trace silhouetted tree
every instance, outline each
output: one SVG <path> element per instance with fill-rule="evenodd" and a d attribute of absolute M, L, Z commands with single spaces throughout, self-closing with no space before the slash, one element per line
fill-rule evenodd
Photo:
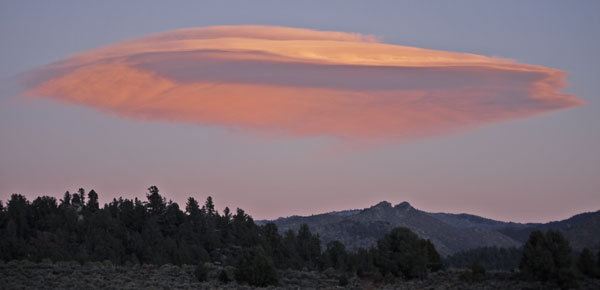
<path fill-rule="evenodd" d="M 60 206 L 63 207 L 69 207 L 71 204 L 71 195 L 69 191 L 66 191 L 64 194 L 64 195 L 63 199 L 60 200 L 61 202 Z"/>
<path fill-rule="evenodd" d="M 203 208 L 208 216 L 211 217 L 215 216 L 216 214 L 216 212 L 212 197 L 210 196 L 208 196 L 206 200 L 205 204 Z"/>
<path fill-rule="evenodd" d="M 597 274 L 598 269 L 592 253 L 588 248 L 584 248 L 580 254 L 576 265 L 578 270 L 583 274 L 588 277 L 591 278 L 595 277 Z"/>
<path fill-rule="evenodd" d="M 297 240 L 296 235 L 293 230 L 289 229 L 291 230 L 286 231 L 283 240 L 283 254 L 284 258 L 283 261 L 285 261 L 283 267 L 286 268 L 293 268 L 298 269 L 301 264 L 300 258 L 297 249 Z"/>
<path fill-rule="evenodd" d="M 200 210 L 198 202 L 192 197 L 189 197 L 187 202 L 186 205 L 186 213 L 191 216 L 197 215 L 200 214 Z"/>
<path fill-rule="evenodd" d="M 471 280 L 474 281 L 482 281 L 485 276 L 485 268 L 476 260 L 475 259 L 471 265 Z"/>
<path fill-rule="evenodd" d="M 87 208 L 92 212 L 95 212 L 99 210 L 99 206 L 98 199 L 99 197 L 97 193 L 92 189 L 88 194 L 89 200 L 87 204 Z"/>
<path fill-rule="evenodd" d="M 576 285 L 575 277 L 571 269 L 571 250 L 569 243 L 559 231 L 549 230 L 545 235 L 540 231 L 533 231 L 530 236 L 523 249 L 523 253 L 519 267 L 526 278 L 542 281 L 554 281 L 563 289 L 569 288 Z"/>
<path fill-rule="evenodd" d="M 85 198 L 86 200 L 85 194 L 85 190 L 83 188 L 79 188 L 78 190 L 79 198 L 80 196 L 80 201 L 82 205 L 85 205 Z"/>
<path fill-rule="evenodd" d="M 389 273 L 396 277 L 404 277 L 408 279 L 421 277 L 425 277 L 427 273 L 428 257 L 437 255 L 427 252 L 431 250 L 427 243 L 407 228 L 401 227 L 394 229 L 377 242 L 377 251 L 374 262 L 384 276 Z"/>
<path fill-rule="evenodd" d="M 238 245 L 247 247 L 250 246 L 255 245 L 259 242 L 258 235 L 258 229 L 254 223 L 253 219 L 248 215 L 241 209 L 237 207 L 235 214 L 232 219 L 232 225 L 233 235 L 235 239 L 235 243 Z"/>
<path fill-rule="evenodd" d="M 166 202 L 164 198 L 159 193 L 159 189 L 155 186 L 150 186 L 152 187 L 148 188 L 149 193 L 147 195 L 148 202 L 147 203 L 148 210 L 151 215 L 159 215 L 163 213 L 165 211 L 166 207 Z"/>
<path fill-rule="evenodd" d="M 348 263 L 348 255 L 346 251 L 345 247 L 341 242 L 337 241 L 332 241 L 327 244 L 326 249 L 323 253 L 322 257 L 323 269 L 331 267 L 337 270 L 346 270 Z"/>
<path fill-rule="evenodd" d="M 442 260 L 440 255 L 435 248 L 435 247 L 431 241 L 422 239 L 421 241 L 422 245 L 425 249 L 427 254 L 427 268 L 431 271 L 437 271 L 441 269 L 443 265 L 442 264 Z"/>
<path fill-rule="evenodd" d="M 302 224 L 299 229 L 296 238 L 296 251 L 301 260 L 303 266 L 310 268 L 314 268 L 318 265 L 320 256 L 320 240 L 318 236 L 312 234 L 307 224 Z"/>
<path fill-rule="evenodd" d="M 360 248 L 354 253 L 349 253 L 349 270 L 354 273 L 361 277 L 366 277 L 375 273 L 380 274 L 375 266 L 374 261 L 377 249 L 373 248 L 368 249 Z"/>
<path fill-rule="evenodd" d="M 72 195 L 72 198 L 71 203 L 73 206 L 77 206 L 78 207 L 82 205 L 80 195 L 76 193 Z"/>
<path fill-rule="evenodd" d="M 279 267 L 283 268 L 287 266 L 285 262 L 284 251 L 283 240 L 280 234 L 279 234 L 277 226 L 273 223 L 268 223 L 262 227 L 262 231 L 263 247 L 265 251 L 273 260 L 275 264 Z"/>
<path fill-rule="evenodd" d="M 236 265 L 235 278 L 239 283 L 247 283 L 252 286 L 264 287 L 270 285 L 276 285 L 278 282 L 277 273 L 272 261 L 266 256 L 262 248 L 258 247 L 250 248 L 244 250 Z"/>

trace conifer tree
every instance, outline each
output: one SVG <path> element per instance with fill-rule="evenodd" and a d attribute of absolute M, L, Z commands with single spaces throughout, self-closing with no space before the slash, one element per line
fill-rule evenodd
<path fill-rule="evenodd" d="M 264 287 L 270 285 L 276 285 L 278 282 L 277 273 L 272 261 L 267 257 L 262 248 L 258 247 L 253 248 L 248 248 L 244 250 L 236 265 L 235 278 L 238 282 L 247 283 L 252 286 Z"/>
<path fill-rule="evenodd" d="M 530 236 L 524 247 L 520 264 L 520 268 L 525 277 L 529 279 L 543 281 L 552 281 L 557 283 L 563 289 L 567 289 L 576 286 L 575 276 L 571 270 L 571 248 L 569 243 L 559 231 L 549 230 L 545 234 L 540 231 L 533 231 Z"/>
<path fill-rule="evenodd" d="M 576 265 L 578 270 L 587 277 L 592 278 L 596 276 L 598 270 L 592 253 L 588 248 L 584 248 L 580 254 Z"/>
<path fill-rule="evenodd" d="M 88 194 L 89 200 L 87 204 L 87 208 L 92 212 L 98 211 L 99 210 L 99 206 L 98 199 L 99 198 L 97 193 L 92 189 Z"/>
<path fill-rule="evenodd" d="M 69 191 L 66 191 L 64 194 L 63 199 L 61 199 L 61 207 L 69 207 L 71 204 L 71 195 Z"/>
<path fill-rule="evenodd" d="M 85 205 L 85 200 L 86 198 L 85 194 L 85 190 L 82 188 L 80 188 L 79 187 L 78 192 L 80 199 L 81 205 Z"/>
<path fill-rule="evenodd" d="M 165 211 L 166 207 L 166 202 L 164 198 L 159 194 L 159 189 L 155 186 L 150 186 L 152 187 L 148 188 L 149 193 L 146 195 L 148 200 L 147 204 L 148 210 L 151 215 L 159 215 L 163 213 Z"/>
<path fill-rule="evenodd" d="M 208 196 L 205 203 L 204 208 L 206 213 L 208 217 L 214 217 L 216 214 L 215 208 L 212 197 L 210 196 Z"/>
<path fill-rule="evenodd" d="M 415 234 L 407 228 L 399 227 L 394 229 L 377 242 L 377 251 L 375 259 L 375 265 L 379 268 L 382 275 L 391 274 L 396 277 L 404 277 L 408 279 L 425 277 L 427 273 L 428 253 L 427 245 Z"/>

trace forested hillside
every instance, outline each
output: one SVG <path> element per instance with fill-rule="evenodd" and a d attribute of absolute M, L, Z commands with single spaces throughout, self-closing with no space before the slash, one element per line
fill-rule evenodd
<path fill-rule="evenodd" d="M 349 252 L 341 242 L 332 241 L 322 248 L 319 235 L 312 233 L 308 226 L 303 225 L 296 231 L 290 230 L 281 235 L 274 223 L 258 226 L 249 215 L 239 208 L 233 211 L 226 207 L 222 213 L 218 212 L 211 197 L 207 198 L 202 206 L 195 198 L 189 197 L 183 211 L 176 202 L 166 201 L 156 186 L 148 188 L 146 200 L 118 198 L 100 208 L 97 194 L 93 189 L 87 193 L 82 188 L 73 194 L 66 192 L 61 200 L 46 196 L 39 197 L 30 202 L 23 195 L 13 194 L 5 206 L 0 203 L 0 259 L 5 261 L 25 259 L 37 262 L 47 259 L 54 261 L 109 261 L 116 265 L 133 264 L 151 264 L 198 265 L 197 274 L 199 280 L 205 279 L 204 263 L 236 267 L 235 278 L 243 282 L 259 286 L 277 283 L 277 269 L 333 270 L 343 274 L 358 275 L 362 277 L 391 275 L 408 279 L 426 276 L 429 271 L 441 268 L 441 259 L 431 242 L 420 238 L 405 227 L 395 229 L 381 239 L 376 247 Z M 262 275 L 257 279 L 256 272 Z"/>
<path fill-rule="evenodd" d="M 538 223 L 526 223 L 503 222 L 468 214 L 430 213 L 415 208 L 405 201 L 394 206 L 390 203 L 383 201 L 373 206 L 360 210 L 326 213 L 309 216 L 294 216 L 286 218 L 280 218 L 273 221 L 259 221 L 259 223 L 273 222 L 283 231 L 290 229 L 296 230 L 303 224 L 309 225 L 312 230 L 320 235 L 324 244 L 330 241 L 337 240 L 343 242 L 348 249 L 354 249 L 373 246 L 386 233 L 394 227 L 406 227 L 410 229 L 421 237 L 432 241 L 442 256 L 448 256 L 456 253 L 484 247 L 514 248 L 522 246 L 528 238 L 530 233 L 536 230 L 560 230 L 570 240 L 573 247 L 578 250 L 585 248 L 600 250 L 600 211 L 580 214 L 566 220 L 542 224 Z"/>
<path fill-rule="evenodd" d="M 211 196 L 202 205 L 190 196 L 183 211 L 177 203 L 165 199 L 154 185 L 148 189 L 145 200 L 118 198 L 100 207 L 97 192 L 80 189 L 75 193 L 66 192 L 61 200 L 46 196 L 29 201 L 23 195 L 13 194 L 6 204 L 0 202 L 0 284 L 10 285 L 7 289 L 59 287 L 89 287 L 84 281 L 68 279 L 59 273 L 76 272 L 73 277 L 87 273 L 107 287 L 116 287 L 109 275 L 127 283 L 134 277 L 141 279 L 131 285 L 146 285 L 149 278 L 158 281 L 153 275 L 165 275 L 176 284 L 183 283 L 182 288 L 211 287 L 235 281 L 236 285 L 262 286 L 275 285 L 290 287 L 334 287 L 351 285 L 355 288 L 389 285 L 409 280 L 425 281 L 434 271 L 436 282 L 423 282 L 408 284 L 417 287 L 438 283 L 453 283 L 458 286 L 503 278 L 502 287 L 516 287 L 525 281 L 548 283 L 565 289 L 579 285 L 596 285 L 592 279 L 600 274 L 600 253 L 587 249 L 573 253 L 568 240 L 560 231 L 532 231 L 523 248 L 506 249 L 491 247 L 461 252 L 445 259 L 446 267 L 471 268 L 468 272 L 444 269 L 441 257 L 432 241 L 422 238 L 432 232 L 414 232 L 407 227 L 391 227 L 371 246 L 347 250 L 343 242 L 332 240 L 323 244 L 320 237 L 306 224 L 280 232 L 275 222 L 258 224 L 242 209 L 217 211 Z M 337 213 L 341 227 L 352 221 L 345 218 L 358 216 L 375 224 L 382 218 L 409 218 L 409 225 L 419 224 L 440 225 L 429 230 L 444 229 L 445 224 L 404 204 L 393 208 L 388 204 L 382 204 L 367 211 Z M 372 236 L 383 228 L 358 226 L 353 228 L 355 236 Z M 504 274 L 486 274 L 486 270 L 502 270 Z M 442 230 L 443 235 L 453 234 Z"/>

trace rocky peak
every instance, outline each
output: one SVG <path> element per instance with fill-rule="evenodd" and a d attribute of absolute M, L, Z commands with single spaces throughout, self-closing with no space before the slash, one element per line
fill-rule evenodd
<path fill-rule="evenodd" d="M 404 202 L 398 204 L 393 208 L 400 210 L 408 210 L 413 209 L 409 202 L 404 201 Z"/>
<path fill-rule="evenodd" d="M 393 207 L 391 206 L 393 205 L 389 202 L 385 201 L 382 201 L 377 204 L 371 207 L 371 208 L 376 209 L 385 209 Z"/>

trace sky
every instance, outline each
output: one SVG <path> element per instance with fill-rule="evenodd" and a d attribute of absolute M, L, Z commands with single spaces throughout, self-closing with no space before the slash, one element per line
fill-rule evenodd
<path fill-rule="evenodd" d="M 211 194 L 218 207 L 241 207 L 258 220 L 366 207 L 386 199 L 394 204 L 406 201 L 423 211 L 466 212 L 506 221 L 543 222 L 567 218 L 580 212 L 600 209 L 600 106 L 598 100 L 600 68 L 600 20 L 594 15 L 600 6 L 597 1 L 562 2 L 558 1 L 378 1 L 228 1 L 180 1 L 175 4 L 158 1 L 4 1 L 0 3 L 0 183 L 0 200 L 7 200 L 13 192 L 33 198 L 40 195 L 62 196 L 65 190 L 95 189 L 104 203 L 117 196 L 143 198 L 149 185 L 157 185 L 164 196 L 183 205 L 189 195 L 201 200 Z"/>

